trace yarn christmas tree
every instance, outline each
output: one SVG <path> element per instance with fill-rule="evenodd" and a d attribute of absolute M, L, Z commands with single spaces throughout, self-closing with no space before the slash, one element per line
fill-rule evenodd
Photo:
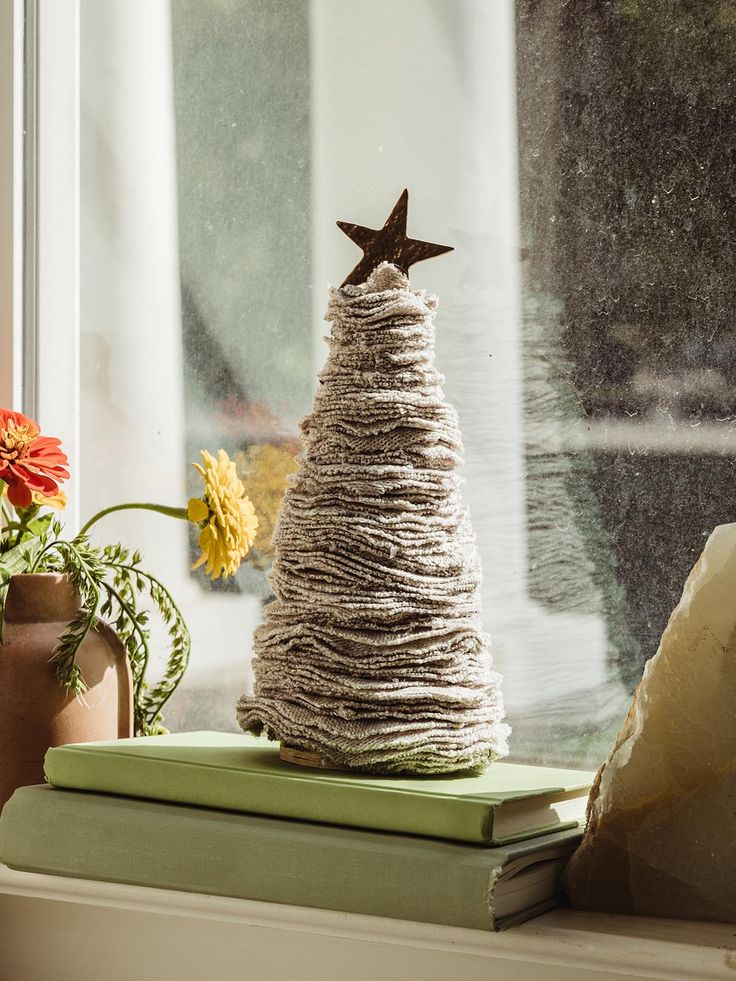
<path fill-rule="evenodd" d="M 303 421 L 304 454 L 285 496 L 275 534 L 271 582 L 275 597 L 254 640 L 255 693 L 238 701 L 238 720 L 245 731 L 263 732 L 305 753 L 306 762 L 378 773 L 441 773 L 480 768 L 506 753 L 507 727 L 504 723 L 499 677 L 492 671 L 489 637 L 482 631 L 479 596 L 480 566 L 468 514 L 462 503 L 457 469 L 462 453 L 457 415 L 443 397 L 442 378 L 433 365 L 436 296 L 411 289 L 407 275 L 410 264 L 449 249 L 405 237 L 407 196 L 405 192 L 381 231 L 338 223 L 365 250 L 364 258 L 340 289 L 331 289 L 326 319 L 331 322 L 330 352 L 310 416 Z"/>

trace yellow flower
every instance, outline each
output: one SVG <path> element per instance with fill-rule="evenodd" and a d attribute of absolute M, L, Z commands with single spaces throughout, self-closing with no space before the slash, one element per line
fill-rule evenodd
<path fill-rule="evenodd" d="M 50 496 L 46 496 L 36 491 L 32 491 L 32 503 L 41 507 L 49 507 L 58 510 L 63 510 L 67 505 L 67 498 L 65 492 L 60 490 L 55 494 Z"/>
<path fill-rule="evenodd" d="M 237 474 L 235 465 L 221 448 L 216 459 L 206 451 L 200 451 L 205 465 L 193 464 L 203 478 L 204 486 L 202 497 L 189 499 L 188 516 L 190 521 L 200 526 L 199 545 L 203 552 L 193 568 L 204 564 L 206 573 L 214 579 L 235 574 L 254 541 L 259 523 L 252 503 L 245 493 L 245 489 Z"/>
<path fill-rule="evenodd" d="M 253 548 L 264 557 L 273 555 L 272 537 L 286 488 L 289 475 L 295 472 L 298 468 L 295 456 L 296 452 L 270 444 L 261 444 L 249 447 L 246 451 L 237 454 L 236 461 L 239 473 L 242 478 L 246 492 L 254 504 L 259 518 L 258 530 Z"/>

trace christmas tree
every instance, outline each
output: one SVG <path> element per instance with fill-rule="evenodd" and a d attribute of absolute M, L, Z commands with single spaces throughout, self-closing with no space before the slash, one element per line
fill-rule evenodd
<path fill-rule="evenodd" d="M 407 194 L 406 190 L 381 230 L 337 223 L 364 250 L 364 257 L 340 288 L 331 290 L 326 319 L 331 322 L 330 352 L 310 416 L 302 422 L 304 450 L 300 468 L 288 487 L 275 533 L 271 582 L 275 596 L 254 639 L 255 694 L 239 700 L 238 719 L 245 731 L 262 732 L 335 767 L 381 773 L 440 773 L 479 768 L 506 753 L 507 727 L 504 723 L 499 679 L 491 669 L 490 639 L 482 630 L 479 594 L 480 566 L 468 514 L 462 503 L 458 470 L 462 451 L 457 415 L 443 397 L 442 378 L 433 365 L 436 296 L 410 288 L 407 271 L 413 263 L 450 249 L 406 238 Z"/>

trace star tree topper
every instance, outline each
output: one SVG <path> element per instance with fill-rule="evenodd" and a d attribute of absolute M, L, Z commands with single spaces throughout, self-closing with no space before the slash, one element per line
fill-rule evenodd
<path fill-rule="evenodd" d="M 408 204 L 408 190 L 405 188 L 382 228 L 377 230 L 337 220 L 338 227 L 354 242 L 361 248 L 364 254 L 361 260 L 341 285 L 359 285 L 365 281 L 374 269 L 384 261 L 392 263 L 408 276 L 410 266 L 416 263 L 453 250 L 453 247 L 435 244 L 408 238 L 406 232 Z"/>

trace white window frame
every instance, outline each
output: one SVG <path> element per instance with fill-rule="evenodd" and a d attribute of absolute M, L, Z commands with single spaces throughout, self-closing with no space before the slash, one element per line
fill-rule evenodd
<path fill-rule="evenodd" d="M 23 48 L 25 20 L 21 0 L 3 0 L 0 4 L 0 405 L 20 408 L 22 403 L 21 379 L 22 375 L 23 281 L 23 137 L 24 67 Z"/>
<path fill-rule="evenodd" d="M 78 525 L 79 444 L 79 0 L 0 0 L 0 293 L 0 404 L 23 411 L 37 419 L 42 427 L 60 438 L 71 462 L 72 479 L 66 486 L 70 503 L 67 517 L 73 527 Z"/>
<path fill-rule="evenodd" d="M 297 977 L 305 981 L 363 981 L 384 977 L 430 981 L 624 981 L 712 981 L 733 978 L 733 927 L 723 924 L 659 920 L 557 909 L 514 928 L 497 933 L 317 909 L 13 871 L 0 865 L 0 968 L 25 981 L 45 981 L 58 975 L 58 965 L 73 963 L 76 981 L 119 981 L 152 976 L 180 981 L 228 981 L 237 976 L 259 977 L 266 981 Z M 42 923 L 43 943 L 37 942 Z"/>

